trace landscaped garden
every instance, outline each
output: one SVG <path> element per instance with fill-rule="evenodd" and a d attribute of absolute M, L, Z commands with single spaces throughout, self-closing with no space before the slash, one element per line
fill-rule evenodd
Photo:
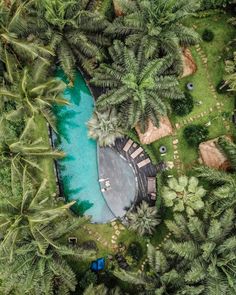
<path fill-rule="evenodd" d="M 73 1 L 53 0 L 1 0 L 0 5 L 0 265 L 0 294 L 18 295 L 115 294 L 166 295 L 170 294 L 209 295 L 236 294 L 236 175 L 236 111 L 236 51 L 235 40 L 236 8 L 234 0 L 148 0 L 79 0 Z"/>

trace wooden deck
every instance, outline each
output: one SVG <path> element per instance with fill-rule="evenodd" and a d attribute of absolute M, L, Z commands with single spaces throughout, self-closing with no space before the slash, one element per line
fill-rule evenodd
<path fill-rule="evenodd" d="M 148 157 L 143 150 L 138 156 L 133 159 L 131 156 L 135 151 L 139 149 L 139 145 L 135 143 L 131 145 L 131 146 L 127 152 L 123 150 L 124 147 L 129 139 L 128 138 L 125 138 L 121 139 L 117 139 L 114 146 L 112 148 L 117 150 L 132 166 L 136 174 L 138 182 L 138 190 L 137 203 L 141 202 L 143 200 L 150 202 L 150 198 L 148 196 L 148 192 L 147 177 L 155 177 L 159 170 L 158 166 L 153 165 L 151 162 L 140 168 L 139 169 L 138 164 L 148 158 Z"/>

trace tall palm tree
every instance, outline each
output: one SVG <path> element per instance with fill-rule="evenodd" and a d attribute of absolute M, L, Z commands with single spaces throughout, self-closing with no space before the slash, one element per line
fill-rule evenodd
<path fill-rule="evenodd" d="M 151 234 L 153 233 L 156 226 L 160 223 L 160 219 L 158 218 L 157 209 L 154 205 L 154 207 L 150 207 L 144 200 L 138 207 L 137 205 L 136 211 L 129 211 L 126 216 L 127 216 L 128 220 L 128 225 L 130 229 L 135 231 L 141 236 L 145 234 Z"/>
<path fill-rule="evenodd" d="M 81 66 L 89 73 L 91 73 L 96 63 L 102 59 L 103 55 L 103 46 L 107 47 L 110 43 L 107 37 L 104 37 L 103 31 L 107 26 L 107 22 L 104 17 L 93 11 L 90 1 L 86 0 L 70 1 L 57 0 L 53 1 L 47 0 L 40 1 L 35 1 L 36 7 L 30 7 L 31 13 L 36 15 L 36 19 L 41 16 L 42 22 L 37 24 L 42 27 L 42 38 L 47 38 L 56 54 L 62 68 L 70 80 L 73 81 L 75 73 L 75 63 L 78 61 Z"/>
<path fill-rule="evenodd" d="M 228 209 L 219 218 L 214 218 L 206 211 L 204 216 L 198 216 L 187 218 L 180 214 L 174 214 L 174 218 L 165 222 L 168 228 L 172 233 L 172 238 L 164 243 L 161 250 L 157 250 L 148 244 L 148 264 L 146 271 L 139 273 L 129 272 L 118 270 L 113 273 L 120 279 L 136 285 L 144 286 L 145 290 L 149 290 L 149 294 L 166 294 L 164 295 L 173 294 L 174 295 L 185 294 L 189 295 L 198 294 L 218 295 L 223 294 L 235 294 L 236 286 L 235 280 L 236 268 L 236 259 L 235 255 L 236 247 L 236 242 L 234 228 L 235 219 L 236 215 L 233 209 Z"/>
<path fill-rule="evenodd" d="M 142 42 L 145 49 L 145 55 L 147 58 L 165 56 L 170 53 L 178 66 L 178 72 L 180 72 L 182 63 L 181 52 L 181 46 L 184 47 L 197 43 L 199 40 L 198 34 L 192 29 L 186 26 L 181 23 L 185 18 L 193 14 L 200 6 L 200 1 L 191 0 L 187 1 L 182 0 L 178 1 L 168 0 L 133 0 L 135 1 L 117 0 L 118 4 L 123 13 L 123 15 L 115 19 L 113 23 L 109 25 L 106 31 L 108 33 L 122 38 L 126 37 L 126 45 L 136 48 Z"/>
<path fill-rule="evenodd" d="M 173 294 L 182 294 L 177 292 L 179 291 L 179 287 L 184 285 L 184 282 L 182 273 L 181 268 L 175 259 L 168 259 L 165 255 L 161 250 L 157 250 L 150 244 L 148 244 L 147 249 L 147 259 L 148 269 L 144 272 L 129 272 L 122 270 L 115 270 L 114 273 L 120 280 L 128 282 L 135 285 L 140 285 L 140 290 L 147 290 L 148 294 L 152 295 Z M 193 295 L 198 293 L 190 293 Z M 182 293 L 185 294 L 191 294 L 189 293 Z M 175 266 L 175 268 L 172 267 Z"/>
<path fill-rule="evenodd" d="M 1 1 L 0 4 L 0 60 L 5 64 L 8 74 L 8 79 L 13 83 L 13 74 L 16 64 L 20 65 L 25 62 L 29 60 L 33 60 L 37 58 L 47 62 L 48 57 L 53 55 L 53 52 L 49 49 L 45 47 L 42 43 L 40 44 L 39 40 L 35 40 L 32 42 L 26 40 L 29 34 L 29 25 L 27 22 L 27 16 L 25 12 L 30 1 L 14 1 L 7 4 L 5 1 Z"/>
<path fill-rule="evenodd" d="M 211 205 L 214 206 L 215 215 L 217 215 L 224 211 L 225 209 L 234 207 L 236 203 L 236 145 L 224 137 L 220 137 L 218 140 L 219 147 L 226 156 L 231 164 L 232 171 L 228 172 L 220 171 L 206 167 L 202 167 L 196 168 L 197 175 L 202 178 L 210 184 L 212 188 L 212 194 L 210 200 Z"/>
<path fill-rule="evenodd" d="M 69 264 L 67 258 L 70 258 L 77 262 L 82 259 L 84 260 L 93 258 L 93 252 L 75 247 L 68 246 L 65 242 L 72 231 L 78 231 L 83 224 L 87 222 L 87 219 L 83 218 L 72 218 L 70 215 L 66 216 L 61 215 L 60 217 L 52 221 L 48 224 L 37 228 L 38 234 L 46 237 L 40 247 L 38 241 L 30 238 L 25 238 L 24 243 L 18 243 L 13 260 L 9 261 L 8 257 L 2 257 L 0 264 L 2 266 L 0 271 L 2 283 L 0 289 L 3 294 L 40 294 L 44 295 L 65 294 L 69 294 L 69 291 L 75 291 L 75 287 L 77 283 L 76 276 Z"/>
<path fill-rule="evenodd" d="M 59 97 L 59 96 L 65 87 L 65 83 L 59 79 L 48 77 L 47 70 L 47 65 L 44 63 L 40 63 L 36 62 L 31 68 L 31 70 L 24 68 L 23 72 L 19 73 L 17 78 L 12 85 L 10 84 L 5 84 L 0 86 L 0 97 L 6 100 L 10 101 L 14 101 L 16 105 L 17 112 L 29 117 L 33 116 L 37 114 L 41 114 L 48 122 L 52 127 L 55 131 L 55 120 L 51 110 L 52 104 L 67 104 L 67 101 Z"/>
<path fill-rule="evenodd" d="M 114 144 L 116 138 L 119 138 L 123 136 L 122 130 L 115 110 L 116 109 L 112 109 L 102 112 L 95 111 L 91 119 L 89 120 L 88 125 L 88 129 L 89 129 L 88 133 L 89 137 L 90 137 L 98 141 L 99 146 L 105 146 Z"/>
<path fill-rule="evenodd" d="M 1 198 L 0 203 L 0 228 L 3 239 L 0 244 L 0 253 L 7 253 L 12 261 L 16 244 L 27 236 L 31 236 L 36 240 L 38 247 L 42 250 L 45 242 L 51 244 L 48 235 L 43 233 L 40 226 L 47 225 L 55 219 L 60 216 L 60 217 L 67 214 L 67 210 L 75 203 L 73 202 L 66 204 L 56 204 L 55 200 L 52 196 L 48 195 L 47 180 L 45 179 L 38 185 L 35 184 L 31 176 L 27 173 L 27 169 L 25 166 L 22 177 L 15 178 L 16 183 L 12 183 L 12 196 L 9 198 Z"/>
<path fill-rule="evenodd" d="M 41 138 L 35 138 L 35 131 L 37 127 L 34 117 L 27 119 L 26 125 L 21 134 L 18 138 L 8 133 L 4 134 L 4 130 L 9 130 L 0 125 L 0 130 L 2 133 L 2 137 L 0 141 L 0 154 L 5 157 L 9 159 L 11 163 L 12 175 L 13 177 L 16 173 L 20 175 L 22 171 L 27 164 L 28 168 L 39 169 L 37 170 L 42 171 L 39 164 L 39 159 L 50 158 L 61 158 L 65 156 L 64 152 L 57 150 L 52 150 L 48 142 L 46 142 Z"/>
<path fill-rule="evenodd" d="M 97 106 L 98 110 L 103 110 L 108 107 L 115 107 L 121 115 L 123 120 L 122 122 L 126 129 L 133 127 L 139 123 L 143 132 L 148 126 L 148 120 L 152 120 L 153 124 L 158 126 L 159 122 L 159 117 L 166 114 L 171 99 L 184 97 L 178 88 L 178 82 L 175 76 L 164 74 L 170 65 L 170 60 L 168 57 L 160 59 L 147 60 L 144 56 L 144 49 L 142 45 L 136 53 L 127 47 L 120 41 L 115 41 L 113 47 L 109 51 L 112 61 L 110 64 L 101 64 L 99 68 L 94 73 L 94 77 L 91 82 L 97 86 L 108 88 L 107 92 L 99 97 L 97 101 Z"/>
<path fill-rule="evenodd" d="M 181 261 L 182 265 L 185 263 L 186 268 L 184 278 L 187 284 L 195 286 L 200 285 L 204 286 L 205 293 L 210 295 L 221 294 L 234 294 L 236 291 L 236 259 L 235 255 L 236 247 L 236 241 L 234 229 L 234 225 L 236 216 L 233 207 L 225 211 L 221 216 L 214 218 L 206 212 L 205 216 L 192 217 L 186 220 L 183 216 L 175 216 L 173 221 L 166 221 L 166 224 L 169 230 L 173 233 L 174 237 L 173 239 L 168 241 L 164 244 L 164 248 L 168 255 L 177 255 Z"/>

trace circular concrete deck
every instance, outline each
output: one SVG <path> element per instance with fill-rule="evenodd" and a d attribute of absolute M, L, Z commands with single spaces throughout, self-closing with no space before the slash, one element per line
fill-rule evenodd
<path fill-rule="evenodd" d="M 126 212 L 126 208 L 130 207 L 134 202 L 138 192 L 138 185 L 135 173 L 132 167 L 124 157 L 114 150 L 108 147 L 104 148 L 99 148 L 99 180 L 102 192 L 109 208 L 113 212 L 114 216 L 122 218 Z"/>

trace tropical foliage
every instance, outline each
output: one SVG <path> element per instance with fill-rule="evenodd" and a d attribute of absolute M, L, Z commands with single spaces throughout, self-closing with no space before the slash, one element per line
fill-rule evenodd
<path fill-rule="evenodd" d="M 157 250 L 150 245 L 148 247 L 148 269 L 143 273 L 136 273 L 121 271 L 116 271 L 115 274 L 118 278 L 131 283 L 141 285 L 152 294 L 208 294 L 212 295 L 219 294 L 234 294 L 236 286 L 235 281 L 235 237 L 232 233 L 234 227 L 235 217 L 235 213 L 233 209 L 227 209 L 221 217 L 216 218 L 212 218 L 207 214 L 204 216 L 197 216 L 186 218 L 179 214 L 174 214 L 174 220 L 170 220 L 165 222 L 168 228 L 172 233 L 172 239 L 163 244 L 163 249 Z"/>
<path fill-rule="evenodd" d="M 138 123 L 143 131 L 147 128 L 148 120 L 151 120 L 157 127 L 159 124 L 159 118 L 167 113 L 170 100 L 184 97 L 178 87 L 178 81 L 174 75 L 167 75 L 166 72 L 171 64 L 169 57 L 147 60 L 144 55 L 144 48 L 142 45 L 137 52 L 134 52 L 123 44 L 121 41 L 115 41 L 114 46 L 108 49 L 112 60 L 112 64 L 101 64 L 99 68 L 95 71 L 92 81 L 95 85 L 108 88 L 107 92 L 101 95 L 97 101 L 97 106 L 98 110 L 103 110 L 109 107 L 115 107 L 122 117 L 123 126 L 126 128 L 134 127 Z"/>
<path fill-rule="evenodd" d="M 144 47 L 144 53 L 146 58 L 156 58 L 171 55 L 174 63 L 175 63 L 175 72 L 180 74 L 182 70 L 181 47 L 184 47 L 195 44 L 200 40 L 197 34 L 192 28 L 185 27 L 182 22 L 184 18 L 193 14 L 200 6 L 200 1 L 174 1 L 170 0 L 164 1 L 157 1 L 153 0 L 145 1 L 125 1 L 121 0 L 117 1 L 120 8 L 124 15 L 116 18 L 106 31 L 111 34 L 122 38 L 126 37 L 126 43 L 129 47 L 136 48 L 141 42 Z"/>
<path fill-rule="evenodd" d="M 150 207 L 144 200 L 136 209 L 136 211 L 129 211 L 127 214 L 128 221 L 129 227 L 130 229 L 135 231 L 141 236 L 145 234 L 152 234 L 155 229 L 156 226 L 160 223 L 160 219 L 158 218 L 157 209 L 156 207 Z"/>
<path fill-rule="evenodd" d="M 43 33 L 43 38 L 47 37 L 47 42 L 49 42 L 52 49 L 54 50 L 62 68 L 72 82 L 74 79 L 76 61 L 78 61 L 85 70 L 91 74 L 93 69 L 96 65 L 96 63 L 102 59 L 104 54 L 102 48 L 110 44 L 109 40 L 104 36 L 103 32 L 107 26 L 107 21 L 99 14 L 93 11 L 92 7 L 89 0 L 70 1 L 56 0 L 57 1 L 44 0 L 42 1 L 36 1 L 35 7 L 32 8 L 37 15 L 36 17 L 41 19 L 40 26 Z"/>
<path fill-rule="evenodd" d="M 115 109 L 109 110 L 101 112 L 96 111 L 91 118 L 88 123 L 88 129 L 89 127 L 88 135 L 92 138 L 96 140 L 100 146 L 105 146 L 114 144 L 116 138 L 119 138 L 123 136 L 122 128 L 118 125 L 120 125 Z"/>
<path fill-rule="evenodd" d="M 204 203 L 202 200 L 206 193 L 206 190 L 201 186 L 199 186 L 199 180 L 195 177 L 180 176 L 178 179 L 174 178 L 167 181 L 168 186 L 164 186 L 163 189 L 162 196 L 164 200 L 165 206 L 169 207 L 173 207 L 173 212 L 181 212 L 185 211 L 189 216 L 194 215 L 194 212 L 203 209 Z"/>

